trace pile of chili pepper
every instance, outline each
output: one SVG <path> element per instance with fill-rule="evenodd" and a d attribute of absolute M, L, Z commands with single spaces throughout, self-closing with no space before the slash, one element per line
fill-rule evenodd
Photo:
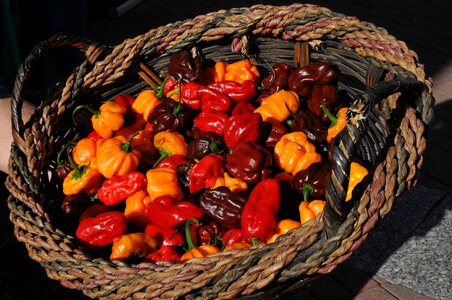
<path fill-rule="evenodd" d="M 245 59 L 229 63 L 220 61 L 208 65 L 199 57 L 193 57 L 190 52 L 183 51 L 171 57 L 167 76 L 159 88 L 142 90 L 136 96 L 120 95 L 102 103 L 99 107 L 80 106 L 74 112 L 85 108 L 92 113 L 92 133 L 64 146 L 58 154 L 58 174 L 62 181 L 62 191 L 66 197 L 61 205 L 63 210 L 75 223 L 77 240 L 88 249 L 107 249 L 111 260 L 127 261 L 137 259 L 150 262 L 179 262 L 220 252 L 274 242 L 281 236 L 320 215 L 325 205 L 325 191 L 332 164 L 329 153 L 331 144 L 347 123 L 346 113 L 349 100 L 338 97 L 336 78 L 337 70 L 333 64 L 321 61 L 299 68 L 277 62 L 269 73 Z M 362 163 L 352 162 L 347 202 L 353 197 L 354 190 L 369 173 Z"/>

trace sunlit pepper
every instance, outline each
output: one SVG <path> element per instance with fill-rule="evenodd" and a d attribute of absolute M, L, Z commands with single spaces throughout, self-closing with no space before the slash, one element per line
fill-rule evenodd
<path fill-rule="evenodd" d="M 139 93 L 134 102 L 132 106 L 132 109 L 136 112 L 142 115 L 143 115 L 144 120 L 147 120 L 149 116 L 155 108 L 160 102 L 158 98 L 156 96 L 153 90 L 144 90 Z"/>
<path fill-rule="evenodd" d="M 190 226 L 191 222 L 199 222 L 195 219 L 192 218 L 188 220 L 187 219 L 185 233 L 186 231 L 186 238 L 188 247 L 188 251 L 183 254 L 181 258 L 182 263 L 183 262 L 189 260 L 193 258 L 200 258 L 208 256 L 208 255 L 220 252 L 220 250 L 218 247 L 211 244 L 204 244 L 198 247 L 194 244 L 190 233 Z"/>
<path fill-rule="evenodd" d="M 275 146 L 274 151 L 274 155 L 277 165 L 285 171 L 294 175 L 298 172 L 309 167 L 312 164 L 316 162 L 320 162 L 322 159 L 320 154 L 316 152 L 315 146 L 308 141 L 306 135 L 302 132 L 290 132 L 292 133 L 285 134 Z"/>
<path fill-rule="evenodd" d="M 250 61 L 245 59 L 226 65 L 226 72 L 223 79 L 239 82 L 237 83 L 242 83 L 247 80 L 255 81 L 260 78 L 260 73 L 258 69 L 255 65 L 252 65 Z"/>
<path fill-rule="evenodd" d="M 262 117 L 263 121 L 266 122 L 271 119 L 275 120 L 279 122 L 283 122 L 293 114 L 297 112 L 300 106 L 300 104 L 298 96 L 295 92 L 283 90 L 281 90 L 264 99 L 261 104 L 254 112 L 259 113 Z"/>
<path fill-rule="evenodd" d="M 118 260 L 122 261 L 133 256 L 145 256 L 157 249 L 157 243 L 156 239 L 150 236 L 145 233 L 137 232 L 139 233 L 132 233 L 123 235 L 114 239 L 111 253 L 110 260 Z"/>
<path fill-rule="evenodd" d="M 348 111 L 347 107 L 342 108 L 338 111 L 337 116 L 332 115 L 326 107 L 325 105 L 322 105 L 322 108 L 325 113 L 331 122 L 331 124 L 329 128 L 328 127 L 327 138 L 327 142 L 329 143 L 344 129 L 348 122 L 348 120 L 346 116 Z"/>
<path fill-rule="evenodd" d="M 177 132 L 159 132 L 154 136 L 153 141 L 154 146 L 158 149 L 161 155 L 161 158 L 159 162 L 164 158 L 176 154 L 185 155 L 187 151 L 187 143 L 186 143 L 183 135 Z"/>
<path fill-rule="evenodd" d="M 272 243 L 280 236 L 285 234 L 291 230 L 297 228 L 301 226 L 301 223 L 297 221 L 289 219 L 285 219 L 277 222 L 275 228 L 273 235 L 269 238 L 268 238 L 266 242 L 268 243 Z"/>
<path fill-rule="evenodd" d="M 94 140 L 88 138 L 84 138 L 77 142 L 77 143 L 75 147 L 73 148 L 72 153 L 73 159 L 75 163 L 79 166 L 85 165 L 89 165 L 91 161 L 96 155 L 97 154 L 96 143 Z"/>
<path fill-rule="evenodd" d="M 357 184 L 361 182 L 368 174 L 368 170 L 357 162 L 351 162 L 350 169 L 350 174 L 349 183 L 346 196 L 346 201 L 347 201 L 351 200 L 353 191 Z"/>
<path fill-rule="evenodd" d="M 131 146 L 131 140 L 135 137 L 133 136 L 128 140 L 122 136 L 117 136 L 112 138 L 111 138 L 104 141 L 99 145 L 97 157 L 97 166 L 100 172 L 104 177 L 109 178 L 115 175 L 123 175 L 137 170 L 142 154 Z"/>
<path fill-rule="evenodd" d="M 178 181 L 178 176 L 176 170 L 169 168 L 155 168 L 147 171 L 146 175 L 147 181 L 147 191 L 153 202 L 157 198 L 161 196 L 171 196 L 180 201 L 183 199 L 183 193 Z"/>

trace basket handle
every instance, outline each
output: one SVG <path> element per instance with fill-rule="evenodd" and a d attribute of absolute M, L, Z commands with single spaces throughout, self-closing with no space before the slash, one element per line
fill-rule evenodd
<path fill-rule="evenodd" d="M 17 73 L 13 91 L 11 97 L 11 109 L 12 133 L 14 140 L 21 150 L 23 151 L 24 140 L 23 140 L 22 136 L 24 132 L 24 123 L 22 117 L 22 109 L 24 101 L 23 97 L 25 84 L 30 78 L 34 68 L 33 68 L 42 57 L 52 49 L 59 48 L 72 48 L 77 49 L 83 52 L 89 62 L 93 64 L 106 47 L 94 43 L 86 39 L 74 36 L 60 36 L 56 35 L 40 43 L 33 48 L 20 66 Z"/>
<path fill-rule="evenodd" d="M 351 162 L 361 138 L 367 130 L 365 120 L 373 106 L 394 93 L 412 91 L 421 94 L 426 85 L 416 79 L 406 78 L 381 82 L 368 89 L 368 91 L 355 101 L 350 108 L 348 116 L 349 122 L 333 142 L 332 155 L 332 159 L 334 162 L 327 185 L 326 194 L 326 205 L 323 219 L 325 224 L 325 230 L 328 236 L 334 235 L 347 216 L 353 204 L 345 201 L 349 180 L 350 166 Z"/>

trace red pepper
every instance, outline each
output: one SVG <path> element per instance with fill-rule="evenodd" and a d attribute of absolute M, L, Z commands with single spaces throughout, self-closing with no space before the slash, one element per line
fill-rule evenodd
<path fill-rule="evenodd" d="M 122 212 L 115 211 L 102 213 L 92 218 L 86 218 L 81 221 L 76 231 L 76 236 L 79 240 L 92 246 L 102 247 L 113 243 L 114 238 L 122 236 L 125 233 L 127 221 L 125 216 Z"/>
<path fill-rule="evenodd" d="M 164 228 L 174 228 L 183 224 L 190 218 L 196 218 L 200 219 L 203 215 L 203 213 L 199 207 L 192 203 L 187 201 L 183 201 L 179 202 L 176 198 L 169 196 L 161 196 L 156 198 L 148 204 L 148 216 L 152 224 L 154 224 Z"/>
<path fill-rule="evenodd" d="M 225 124 L 224 134 L 223 135 L 226 144 L 231 150 L 240 142 L 256 142 L 259 138 L 261 133 L 262 123 L 262 118 L 260 114 L 256 113 L 243 113 L 243 114 L 231 116 Z"/>
<path fill-rule="evenodd" d="M 97 131 L 92 131 L 92 132 L 88 134 L 87 138 L 92 139 L 90 140 L 96 141 L 102 139 L 102 138 L 99 133 L 95 132 Z"/>
<path fill-rule="evenodd" d="M 175 154 L 173 155 L 172 155 L 163 159 L 156 167 L 157 168 L 170 168 L 176 171 L 178 171 L 178 167 L 187 163 L 187 161 L 183 155 L 179 154 Z"/>
<path fill-rule="evenodd" d="M 221 228 L 220 224 L 216 221 L 212 220 L 208 222 L 208 223 L 200 225 L 198 229 L 197 227 L 196 234 L 200 244 L 202 245 L 206 244 L 219 245 L 221 239 L 220 234 Z"/>
<path fill-rule="evenodd" d="M 160 249 L 146 256 L 146 260 L 152 262 L 167 261 L 171 262 L 175 262 L 177 263 L 181 261 L 181 254 L 176 251 L 173 247 L 166 246 L 162 246 Z"/>
<path fill-rule="evenodd" d="M 253 111 L 257 108 L 254 105 L 248 102 L 238 102 L 232 110 L 231 114 L 232 116 L 246 113 L 255 112 Z"/>
<path fill-rule="evenodd" d="M 235 243 L 246 241 L 246 239 L 244 239 L 242 229 L 240 228 L 231 228 L 224 233 L 222 237 L 222 242 L 223 246 L 227 246 L 231 245 Z"/>
<path fill-rule="evenodd" d="M 229 117 L 226 113 L 213 110 L 201 111 L 195 118 L 194 121 L 194 127 L 198 128 L 204 132 L 210 132 L 215 133 L 223 137 L 223 133 L 225 125 Z"/>
<path fill-rule="evenodd" d="M 122 175 L 116 175 L 110 178 L 105 180 L 102 185 L 98 190 L 97 194 L 100 201 L 109 206 L 115 205 L 123 201 L 141 189 L 145 188 L 147 184 L 146 175 L 140 172 L 132 172 Z"/>
<path fill-rule="evenodd" d="M 243 233 L 243 235 L 246 239 L 255 238 L 266 241 L 272 234 L 276 223 L 276 218 L 280 204 L 280 187 L 278 181 L 274 179 L 264 179 L 255 186 L 251 193 L 242 213 L 241 226 Z"/>
<path fill-rule="evenodd" d="M 145 233 L 157 239 L 158 247 L 164 246 L 175 247 L 185 244 L 185 239 L 184 234 L 172 228 L 166 228 L 153 224 L 148 224 L 145 229 Z"/>
<path fill-rule="evenodd" d="M 234 81 L 226 80 L 209 84 L 207 87 L 216 90 L 229 96 L 233 100 L 239 102 L 248 102 L 252 100 L 257 95 L 257 91 L 255 82 L 250 80 L 245 80 L 242 84 Z"/>
<path fill-rule="evenodd" d="M 193 109 L 206 111 L 210 109 L 225 112 L 229 111 L 231 107 L 231 101 L 229 97 L 225 94 L 216 90 L 201 85 L 195 82 L 189 82 L 189 83 L 182 85 L 181 96 L 182 102 L 188 106 Z"/>
<path fill-rule="evenodd" d="M 214 186 L 216 181 L 218 177 L 224 174 L 224 161 L 220 155 L 208 155 L 203 158 L 191 168 L 189 175 L 189 187 L 190 193 L 194 193 L 199 191 L 204 188 L 210 188 Z"/>
<path fill-rule="evenodd" d="M 116 103 L 121 105 L 128 110 L 132 110 L 132 105 L 135 99 L 135 98 L 130 95 L 124 94 L 123 95 L 119 95 L 115 96 L 114 101 Z"/>

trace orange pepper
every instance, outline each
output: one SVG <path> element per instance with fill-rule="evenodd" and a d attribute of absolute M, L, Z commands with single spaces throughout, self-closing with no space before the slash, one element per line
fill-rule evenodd
<path fill-rule="evenodd" d="M 233 192 L 247 191 L 248 187 L 247 183 L 237 178 L 234 178 L 230 176 L 226 171 L 223 176 L 218 177 L 212 189 L 214 189 L 220 186 L 225 186 L 227 187 Z"/>
<path fill-rule="evenodd" d="M 134 228 L 138 228 L 144 230 L 147 225 L 150 222 L 147 213 L 147 204 L 152 201 L 145 191 L 141 190 L 126 198 L 125 204 L 126 203 L 124 214 L 126 216 L 128 224 L 133 226 Z"/>
<path fill-rule="evenodd" d="M 347 201 L 351 200 L 352 196 L 353 189 L 355 188 L 358 183 L 362 181 L 364 177 L 368 174 L 368 170 L 366 168 L 355 162 L 352 162 L 350 166 L 350 174 L 349 183 L 346 196 L 346 201 Z"/>
<path fill-rule="evenodd" d="M 118 130 L 123 126 L 124 122 L 124 113 L 126 112 L 126 108 L 123 106 L 114 102 L 106 102 L 100 106 L 98 111 L 94 111 L 88 108 L 88 109 L 94 113 L 91 119 L 92 125 L 94 130 L 103 138 L 109 138 L 113 135 L 114 131 Z"/>
<path fill-rule="evenodd" d="M 157 149 L 166 151 L 172 155 L 179 154 L 185 156 L 188 147 L 183 135 L 177 132 L 167 132 L 163 131 L 157 133 L 154 137 L 153 141 L 154 145 Z"/>
<path fill-rule="evenodd" d="M 214 81 L 217 82 L 224 81 L 225 79 L 226 70 L 227 64 L 226 62 L 218 61 L 220 62 L 216 62 L 214 68 Z"/>
<path fill-rule="evenodd" d="M 244 249 L 249 248 L 253 246 L 252 244 L 248 242 L 242 242 L 244 241 L 240 242 L 232 243 L 232 244 L 225 247 L 224 247 L 223 251 L 226 251 L 236 249 Z"/>
<path fill-rule="evenodd" d="M 132 105 L 132 107 L 133 111 L 138 112 L 136 113 L 142 114 L 144 119 L 147 120 L 149 116 L 155 108 L 160 102 L 155 93 L 153 90 L 142 90 L 138 95 Z"/>
<path fill-rule="evenodd" d="M 279 221 L 278 221 L 275 227 L 274 233 L 271 237 L 267 239 L 266 243 L 272 243 L 280 236 L 285 234 L 289 231 L 293 229 L 297 228 L 301 226 L 301 223 L 297 221 L 289 219 L 284 219 Z"/>
<path fill-rule="evenodd" d="M 171 196 L 175 198 L 180 202 L 183 198 L 183 192 L 179 184 L 178 180 L 178 176 L 176 171 L 170 168 L 157 168 L 148 170 L 146 174 L 148 183 L 147 184 L 147 190 L 149 195 L 152 200 L 160 196 Z"/>
<path fill-rule="evenodd" d="M 304 201 L 299 205 L 300 219 L 301 224 L 303 224 L 310 220 L 315 219 L 316 216 L 321 212 L 322 212 L 326 203 L 324 200 L 315 200 L 308 202 L 309 201 Z"/>
<path fill-rule="evenodd" d="M 97 152 L 96 141 L 93 140 L 89 138 L 84 138 L 79 141 L 78 141 L 76 145 L 72 151 L 72 155 L 75 163 L 79 166 L 85 165 L 89 165 L 93 158 L 96 157 Z"/>
<path fill-rule="evenodd" d="M 255 113 L 259 113 L 261 115 L 264 122 L 275 120 L 279 122 L 283 122 L 293 114 L 297 112 L 300 106 L 299 97 L 295 92 L 291 91 L 280 90 L 264 99 L 258 108 L 254 110 Z"/>
<path fill-rule="evenodd" d="M 245 59 L 226 65 L 226 72 L 223 79 L 234 81 L 242 84 L 245 80 L 249 80 L 254 81 L 260 78 L 260 74 L 256 66 L 251 64 L 250 60 Z M 221 69 L 221 67 L 218 68 Z"/>
<path fill-rule="evenodd" d="M 157 240 L 146 233 L 139 232 L 137 233 L 126 234 L 119 237 L 115 238 L 113 242 L 111 255 L 110 256 L 110 260 L 124 260 L 134 255 L 145 256 L 157 249 Z"/>
<path fill-rule="evenodd" d="M 91 196 L 95 195 L 102 182 L 102 177 L 99 171 L 95 168 L 87 166 L 81 166 L 83 167 L 72 170 L 65 178 L 63 182 L 63 193 L 66 195 L 71 195 L 78 194 L 84 192 Z"/>
<path fill-rule="evenodd" d="M 220 252 L 220 249 L 216 246 L 209 244 L 205 244 L 198 247 L 197 248 L 193 242 L 190 232 L 190 227 L 192 222 L 198 223 L 198 220 L 193 218 L 189 218 L 186 223 L 185 230 L 186 238 L 188 246 L 188 251 L 183 254 L 181 258 L 182 263 L 183 262 L 189 260 L 193 258 L 202 258 L 214 253 Z"/>
<path fill-rule="evenodd" d="M 320 154 L 316 152 L 315 146 L 309 142 L 306 135 L 301 130 L 283 135 L 274 148 L 275 160 L 278 166 L 285 170 L 285 171 L 294 175 L 301 170 L 308 168 L 312 164 L 316 162 L 320 162 L 322 158 Z"/>
<path fill-rule="evenodd" d="M 99 145 L 97 159 L 97 168 L 104 177 L 109 178 L 115 175 L 123 175 L 137 170 L 141 157 L 141 153 L 137 150 L 133 149 L 131 145 L 131 140 L 135 137 L 133 136 L 128 140 L 122 136 L 117 136 L 112 138 L 111 138 L 104 141 Z"/>
<path fill-rule="evenodd" d="M 328 110 L 324 104 L 322 104 L 322 108 L 325 113 L 331 122 L 331 124 L 327 132 L 327 142 L 329 143 L 344 129 L 348 122 L 346 115 L 349 109 L 346 107 L 342 108 L 338 111 L 337 116 L 332 115 Z"/>

